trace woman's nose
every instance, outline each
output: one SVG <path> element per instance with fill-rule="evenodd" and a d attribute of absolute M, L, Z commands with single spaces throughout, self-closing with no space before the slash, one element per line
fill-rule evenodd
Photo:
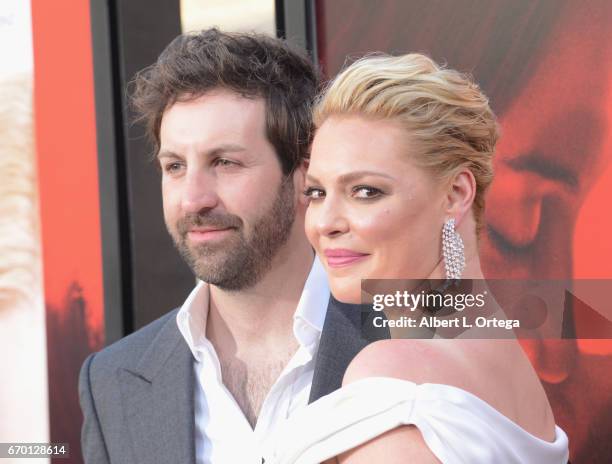
<path fill-rule="evenodd" d="M 320 207 L 319 214 L 317 218 L 316 225 L 318 233 L 325 236 L 330 237 L 339 236 L 349 231 L 349 221 L 347 217 L 346 212 L 339 202 L 333 202 L 326 199 Z"/>

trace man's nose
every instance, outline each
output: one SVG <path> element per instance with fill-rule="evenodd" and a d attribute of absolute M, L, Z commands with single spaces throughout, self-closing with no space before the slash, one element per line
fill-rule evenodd
<path fill-rule="evenodd" d="M 215 208 L 219 202 L 219 197 L 217 191 L 217 184 L 216 180 L 213 176 L 201 171 L 188 172 L 185 178 L 185 182 L 181 201 L 183 212 L 194 214 Z"/>
<path fill-rule="evenodd" d="M 316 223 L 317 230 L 320 235 L 329 237 L 333 237 L 341 235 L 349 231 L 350 225 L 345 209 L 341 203 L 329 197 L 323 201 L 323 204 L 319 205 Z"/>

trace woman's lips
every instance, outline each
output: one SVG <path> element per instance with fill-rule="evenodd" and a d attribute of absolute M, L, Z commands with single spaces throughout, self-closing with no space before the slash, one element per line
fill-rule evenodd
<path fill-rule="evenodd" d="M 326 258 L 328 266 L 334 268 L 348 266 L 361 261 L 365 259 L 371 255 L 344 249 L 328 249 L 323 251 Z"/>

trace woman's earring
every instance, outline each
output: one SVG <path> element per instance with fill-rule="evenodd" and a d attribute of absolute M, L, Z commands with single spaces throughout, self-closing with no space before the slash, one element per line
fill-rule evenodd
<path fill-rule="evenodd" d="M 455 229 L 455 219 L 451 218 L 444 223 L 442 234 L 442 248 L 447 280 L 456 280 L 461 279 L 461 275 L 465 267 L 465 259 L 463 242 L 460 236 Z"/>

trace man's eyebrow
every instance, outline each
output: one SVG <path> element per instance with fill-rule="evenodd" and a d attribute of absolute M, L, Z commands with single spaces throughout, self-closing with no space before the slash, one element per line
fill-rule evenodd
<path fill-rule="evenodd" d="M 246 148 L 240 145 L 234 144 L 223 144 L 216 147 L 206 152 L 205 155 L 212 157 L 213 156 L 217 156 L 221 155 L 225 153 L 230 153 L 241 152 L 246 151 Z"/>
<path fill-rule="evenodd" d="M 162 150 L 164 151 L 159 151 L 156 156 L 156 157 L 158 160 L 162 158 L 178 158 L 179 156 L 175 153 L 171 151 L 167 150 Z"/>
<path fill-rule="evenodd" d="M 212 157 L 221 155 L 225 153 L 239 152 L 246 151 L 246 148 L 240 145 L 234 144 L 222 144 L 207 151 L 203 153 L 206 156 Z M 157 159 L 166 158 L 178 158 L 181 156 L 170 150 L 161 150 L 156 157 Z"/>
<path fill-rule="evenodd" d="M 381 172 L 365 170 L 360 171 L 356 171 L 347 173 L 339 176 L 338 178 L 338 182 L 344 184 L 349 183 L 363 177 L 370 176 L 382 177 L 387 179 L 394 180 L 392 176 Z M 320 183 L 317 178 L 307 173 L 307 178 L 310 182 L 315 183 Z"/>

